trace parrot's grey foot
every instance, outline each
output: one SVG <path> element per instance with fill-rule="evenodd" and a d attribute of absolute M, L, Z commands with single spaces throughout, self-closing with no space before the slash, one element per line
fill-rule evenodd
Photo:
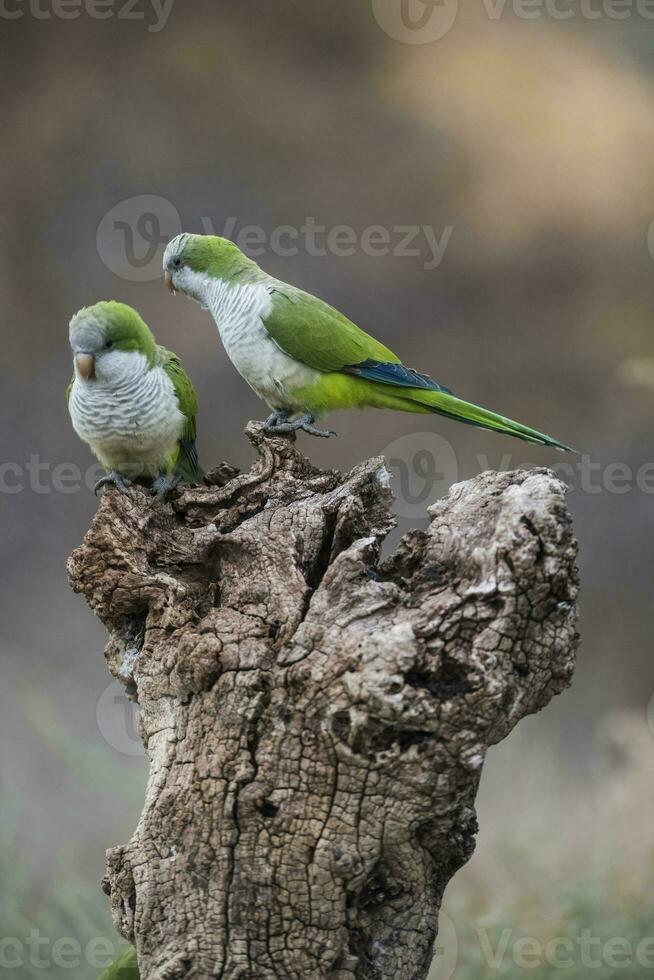
<path fill-rule="evenodd" d="M 264 424 L 263 429 L 265 433 L 270 435 L 291 433 L 301 430 L 309 434 L 318 437 L 327 438 L 338 434 L 332 430 L 322 430 L 314 425 L 315 420 L 313 416 L 309 414 L 304 415 L 299 418 L 292 421 L 288 421 L 288 416 L 280 412 L 272 415 L 268 418 Z"/>
<path fill-rule="evenodd" d="M 177 487 L 181 481 L 181 477 L 177 474 L 163 474 L 154 480 L 151 486 L 151 490 L 154 494 L 156 502 L 165 502 L 169 493 Z"/>
<path fill-rule="evenodd" d="M 132 481 L 118 472 L 113 470 L 96 482 L 93 492 L 97 495 L 99 490 L 103 487 L 113 485 L 119 492 L 124 494 L 128 493 L 129 489 L 133 484 Z"/>
<path fill-rule="evenodd" d="M 269 416 L 263 424 L 263 433 L 272 435 L 291 430 L 279 428 L 288 424 L 288 413 L 283 411 L 276 411 Z"/>

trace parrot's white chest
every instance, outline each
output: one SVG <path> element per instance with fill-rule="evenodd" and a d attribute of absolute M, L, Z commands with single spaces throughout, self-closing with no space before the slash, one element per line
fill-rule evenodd
<path fill-rule="evenodd" d="M 269 286 L 265 283 L 245 284 L 230 284 L 192 271 L 189 275 L 195 278 L 191 290 L 211 312 L 228 356 L 241 375 L 259 396 L 273 409 L 301 410 L 294 398 L 294 391 L 319 381 L 320 373 L 288 355 L 276 344 L 262 322 L 271 314 L 273 302 Z"/>
<path fill-rule="evenodd" d="M 143 358 L 144 364 L 133 363 L 124 371 L 109 378 L 98 377 L 89 381 L 76 377 L 68 404 L 73 426 L 80 438 L 87 442 L 106 469 L 114 469 L 126 475 L 156 476 L 167 469 L 183 430 L 185 418 L 180 412 L 172 381 L 161 367 L 149 368 L 142 354 L 128 354 L 130 360 Z"/>

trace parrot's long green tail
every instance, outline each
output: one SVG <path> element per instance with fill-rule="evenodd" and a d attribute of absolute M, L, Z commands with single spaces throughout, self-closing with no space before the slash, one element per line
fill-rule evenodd
<path fill-rule="evenodd" d="M 510 435 L 531 443 L 552 447 L 562 451 L 575 452 L 577 451 L 550 436 L 505 417 L 441 391 L 417 389 L 403 389 L 403 397 L 417 403 L 427 410 L 458 421 L 478 427 Z"/>

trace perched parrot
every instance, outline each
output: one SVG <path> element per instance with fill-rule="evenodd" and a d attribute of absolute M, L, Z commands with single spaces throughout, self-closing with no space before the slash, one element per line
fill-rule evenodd
<path fill-rule="evenodd" d="M 139 980 L 139 971 L 137 961 L 136 950 L 131 946 L 112 964 L 101 974 L 99 980 Z"/>
<path fill-rule="evenodd" d="M 169 290 L 184 292 L 212 312 L 226 351 L 240 374 L 273 411 L 263 427 L 270 434 L 301 429 L 317 437 L 335 434 L 315 427 L 315 420 L 330 410 L 373 407 L 420 413 L 434 413 L 475 426 L 512 435 L 529 442 L 571 452 L 570 447 L 545 434 L 453 396 L 452 392 L 428 376 L 405 367 L 395 354 L 330 305 L 316 297 L 268 275 L 231 241 L 215 236 L 180 234 L 168 244 L 164 257 L 165 280 Z"/>
<path fill-rule="evenodd" d="M 124 493 L 136 477 L 152 479 L 152 489 L 161 500 L 178 482 L 200 483 L 203 477 L 195 447 L 197 398 L 193 385 L 175 354 L 157 345 L 153 334 L 135 310 L 119 302 L 101 302 L 77 312 L 70 322 L 70 342 L 74 357 L 74 374 L 67 390 L 67 400 L 73 427 L 81 439 L 87 443 L 108 473 L 95 486 L 95 492 L 111 483 Z"/>

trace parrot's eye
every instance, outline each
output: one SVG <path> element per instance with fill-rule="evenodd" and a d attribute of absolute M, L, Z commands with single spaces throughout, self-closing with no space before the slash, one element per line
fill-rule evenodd
<path fill-rule="evenodd" d="M 105 349 L 111 349 L 113 346 L 113 342 L 112 340 L 108 340 L 105 344 Z"/>
<path fill-rule="evenodd" d="M 175 268 L 180 268 L 182 264 L 182 261 L 180 257 L 177 257 L 173 259 L 172 263 Z"/>

